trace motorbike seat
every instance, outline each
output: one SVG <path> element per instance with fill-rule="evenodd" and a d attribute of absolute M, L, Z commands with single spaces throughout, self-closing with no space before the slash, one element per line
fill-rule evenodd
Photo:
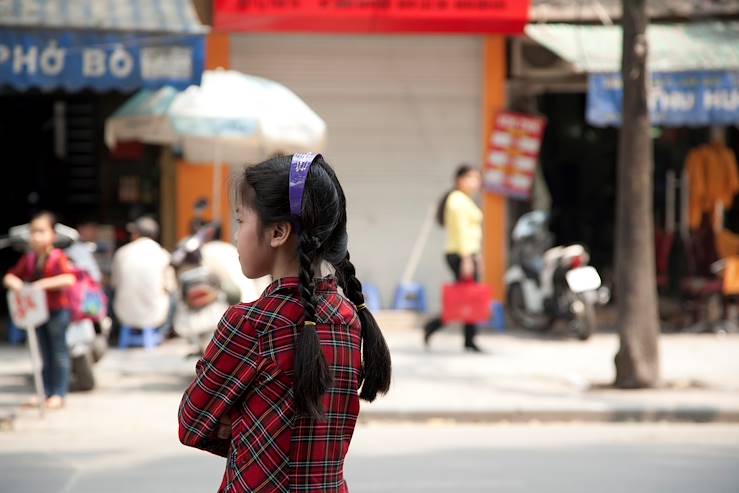
<path fill-rule="evenodd" d="M 523 271 L 527 278 L 539 284 L 541 269 L 539 266 L 526 262 L 522 262 L 521 267 Z"/>

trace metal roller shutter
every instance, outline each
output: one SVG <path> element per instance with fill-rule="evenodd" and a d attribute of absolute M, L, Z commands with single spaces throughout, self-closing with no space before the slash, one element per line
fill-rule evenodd
<path fill-rule="evenodd" d="M 233 35 L 231 49 L 231 68 L 281 82 L 299 95 L 326 121 L 328 129 L 327 159 L 335 167 L 345 189 L 349 204 L 350 249 L 362 281 L 375 283 L 380 287 L 385 305 L 389 305 L 429 205 L 434 204 L 450 185 L 454 168 L 462 161 L 478 163 L 481 149 L 482 39 L 473 37 L 427 36 L 321 36 L 299 35 Z M 451 277 L 442 261 L 444 238 L 440 228 L 434 228 L 415 278 L 425 285 L 432 309 L 438 309 L 439 285 Z"/>

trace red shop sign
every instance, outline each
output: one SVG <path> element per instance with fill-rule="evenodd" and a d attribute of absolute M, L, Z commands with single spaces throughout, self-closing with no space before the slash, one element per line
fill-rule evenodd
<path fill-rule="evenodd" d="M 521 34 L 528 19 L 530 0 L 216 0 L 214 26 L 219 31 L 267 32 L 374 33 L 465 33 L 488 34 Z"/>

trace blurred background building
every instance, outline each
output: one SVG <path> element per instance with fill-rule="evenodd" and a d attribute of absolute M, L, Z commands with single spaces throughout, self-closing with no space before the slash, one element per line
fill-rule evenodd
<path fill-rule="evenodd" d="M 528 202 L 488 193 L 482 198 L 485 214 L 485 276 L 498 299 L 505 296 L 503 280 L 509 231 L 517 218 L 532 207 L 550 209 L 557 244 L 581 242 L 590 248 L 595 264 L 606 273 L 612 268 L 617 121 L 606 121 L 596 111 L 614 94 L 594 94 L 594 74 L 617 73 L 620 62 L 619 30 L 620 2 L 608 0 L 577 2 L 536 0 L 530 2 L 406 2 L 382 11 L 362 5 L 289 6 L 284 2 L 261 2 L 161 0 L 149 2 L 109 2 L 9 0 L 0 3 L 0 134 L 6 159 L 1 230 L 25 221 L 32 209 L 53 208 L 69 224 L 90 220 L 108 226 L 106 234 L 114 244 L 125 240 L 125 222 L 145 212 L 161 220 L 163 245 L 171 247 L 189 232 L 201 198 L 212 199 L 213 167 L 183 160 L 177 149 L 125 141 L 108 150 L 102 135 L 105 120 L 139 89 L 198 84 L 203 69 L 227 68 L 277 81 L 295 92 L 327 123 L 325 154 L 338 170 L 350 199 L 351 250 L 363 280 L 379 286 L 385 305 L 389 305 L 428 212 L 450 185 L 453 170 L 459 162 L 485 163 L 494 115 L 502 108 L 548 118 L 540 156 L 540 172 Z M 725 73 L 736 94 L 739 56 L 736 40 L 739 5 L 720 0 L 650 2 L 649 11 L 658 33 L 652 53 L 675 52 L 652 69 L 668 73 L 697 72 Z M 680 188 L 668 188 L 668 170 L 678 184 L 688 151 L 711 140 L 710 125 L 720 125 L 727 145 L 737 151 L 737 104 L 723 122 L 685 110 L 681 119 L 656 124 L 656 156 L 655 215 L 663 230 L 680 230 Z M 414 279 L 428 287 L 432 308 L 437 304 L 437 287 L 449 277 L 441 261 L 442 231 L 433 229 Z M 48 46 L 66 50 L 66 63 L 60 69 Z M 231 213 L 223 209 L 225 235 L 231 236 Z M 0 263 L 8 266 L 14 254 L 0 251 Z M 727 215 L 727 229 L 735 215 L 731 207 Z M 673 268 L 673 286 L 682 275 Z M 132 60 L 119 54 L 122 46 Z M 719 48 L 722 56 L 708 56 Z"/>

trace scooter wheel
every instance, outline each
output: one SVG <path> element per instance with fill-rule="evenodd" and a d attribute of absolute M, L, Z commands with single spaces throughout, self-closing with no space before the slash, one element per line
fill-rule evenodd
<path fill-rule="evenodd" d="M 538 332 L 548 332 L 553 326 L 552 319 L 544 315 L 536 315 L 528 313 L 525 300 L 522 286 L 518 283 L 514 283 L 508 288 L 507 299 L 508 310 L 511 317 L 515 324 L 521 328 L 529 331 Z"/>
<path fill-rule="evenodd" d="M 89 391 L 94 389 L 95 385 L 95 379 L 93 371 L 93 365 L 92 356 L 88 353 L 86 353 L 72 358 L 71 364 L 72 382 L 72 389 L 76 391 Z"/>
<path fill-rule="evenodd" d="M 575 331 L 577 338 L 582 341 L 588 340 L 594 332 L 596 328 L 596 317 L 594 305 L 586 300 L 580 299 L 583 305 L 583 309 L 577 314 L 573 323 L 576 324 Z"/>

